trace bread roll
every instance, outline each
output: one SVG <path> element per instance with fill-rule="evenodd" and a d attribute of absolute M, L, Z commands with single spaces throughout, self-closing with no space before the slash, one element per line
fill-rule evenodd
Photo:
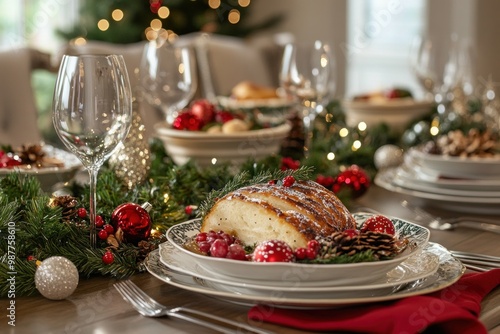
<path fill-rule="evenodd" d="M 256 84 L 249 81 L 243 81 L 235 86 L 232 90 L 232 97 L 238 100 L 266 99 L 277 98 L 278 96 L 276 92 L 276 89 L 268 87 L 261 86 Z"/>
<path fill-rule="evenodd" d="M 356 223 L 352 215 L 338 198 L 333 193 L 317 183 L 312 181 L 299 181 L 288 187 L 280 185 L 260 184 L 241 188 L 222 197 L 207 214 L 202 223 L 201 232 L 222 230 L 235 235 L 246 245 L 252 245 L 271 239 L 277 239 L 285 241 L 293 248 L 306 247 L 308 241 L 318 237 L 325 237 L 330 235 L 334 232 L 356 228 Z"/>

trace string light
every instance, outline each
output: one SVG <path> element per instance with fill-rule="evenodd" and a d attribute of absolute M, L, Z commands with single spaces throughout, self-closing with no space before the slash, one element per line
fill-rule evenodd
<path fill-rule="evenodd" d="M 357 151 L 362 145 L 361 141 L 359 140 L 355 140 L 352 145 L 352 149 L 353 151 Z"/>
<path fill-rule="evenodd" d="M 109 27 L 109 21 L 105 19 L 102 19 L 98 21 L 97 25 L 98 29 L 102 31 L 106 31 Z"/>
<path fill-rule="evenodd" d="M 219 0 L 209 0 L 208 3 L 209 7 L 213 9 L 216 9 L 220 7 L 221 3 L 221 1 Z"/>
<path fill-rule="evenodd" d="M 170 11 L 168 7 L 164 6 L 163 6 L 158 9 L 158 15 L 161 19 L 165 19 L 170 15 Z"/>
<path fill-rule="evenodd" d="M 116 10 L 113 10 L 111 15 L 112 17 L 115 21 L 119 21 L 123 19 L 124 15 L 123 11 L 119 9 L 114 9 Z"/>
<path fill-rule="evenodd" d="M 347 137 L 349 133 L 349 130 L 347 128 L 343 128 L 339 130 L 339 136 L 342 137 Z"/>
<path fill-rule="evenodd" d="M 367 124 L 364 122 L 360 122 L 358 125 L 358 129 L 361 131 L 365 131 L 367 128 Z"/>
<path fill-rule="evenodd" d="M 238 2 L 239 6 L 243 7 L 247 7 L 249 6 L 251 1 L 249 0 L 238 0 Z"/>
<path fill-rule="evenodd" d="M 239 22 L 240 18 L 240 12 L 238 10 L 234 9 L 233 9 L 229 12 L 228 17 L 228 21 L 233 24 L 235 24 Z"/>
<path fill-rule="evenodd" d="M 162 28 L 162 21 L 158 19 L 153 19 L 150 23 L 151 28 L 155 31 L 157 32 L 158 31 Z"/>
<path fill-rule="evenodd" d="M 335 159 L 335 153 L 331 152 L 330 151 L 327 155 L 327 159 L 331 161 Z"/>

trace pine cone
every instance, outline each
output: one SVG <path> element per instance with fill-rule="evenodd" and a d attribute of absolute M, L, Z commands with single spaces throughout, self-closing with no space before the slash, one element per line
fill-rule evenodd
<path fill-rule="evenodd" d="M 77 215 L 78 207 L 77 209 L 78 202 L 76 198 L 68 195 L 64 195 L 66 196 L 59 196 L 52 199 L 51 206 L 56 207 L 61 207 L 62 209 L 62 220 L 65 221 L 70 221 Z"/>
<path fill-rule="evenodd" d="M 138 256 L 138 259 L 142 260 L 142 259 L 146 258 L 146 257 L 149 253 L 157 248 L 157 246 L 156 244 L 145 240 L 141 240 L 140 242 L 139 240 L 138 247 L 140 248 Z"/>
<path fill-rule="evenodd" d="M 372 251 L 374 256 L 378 259 L 386 258 L 394 256 L 400 253 L 406 246 L 402 246 L 400 242 L 392 235 L 378 232 L 366 231 L 368 232 L 363 232 L 356 236 L 351 236 L 342 232 L 335 232 L 322 243 L 323 247 L 319 252 L 320 257 L 327 258 L 335 256 L 346 255 L 352 256 L 353 255 L 370 250 Z"/>
<path fill-rule="evenodd" d="M 17 154 L 20 158 L 23 164 L 26 164 L 41 165 L 43 158 L 45 155 L 41 145 L 36 144 L 34 145 L 24 145 L 24 144 L 17 150 Z"/>

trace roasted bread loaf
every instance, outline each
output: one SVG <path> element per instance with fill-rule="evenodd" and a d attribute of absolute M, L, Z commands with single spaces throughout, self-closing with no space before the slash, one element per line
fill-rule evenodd
<path fill-rule="evenodd" d="M 356 228 L 356 223 L 352 215 L 339 199 L 333 193 L 317 183 L 312 181 L 298 181 L 289 187 L 281 185 L 261 184 L 244 187 L 230 193 L 219 199 L 203 219 L 201 230 L 203 232 L 223 230 L 228 233 L 236 235 L 244 244 L 251 245 L 272 239 L 277 239 L 285 241 L 293 248 L 306 247 L 308 241 L 318 236 L 325 237 L 335 232 Z"/>

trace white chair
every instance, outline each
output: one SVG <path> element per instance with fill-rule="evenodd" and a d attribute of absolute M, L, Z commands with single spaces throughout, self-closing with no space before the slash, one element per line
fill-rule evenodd
<path fill-rule="evenodd" d="M 0 51 L 0 75 L 2 79 L 0 82 L 0 143 L 16 147 L 23 144 L 38 143 L 43 139 L 37 123 L 38 119 L 38 113 L 31 81 L 33 53 L 31 49 L 25 48 L 13 49 Z"/>

